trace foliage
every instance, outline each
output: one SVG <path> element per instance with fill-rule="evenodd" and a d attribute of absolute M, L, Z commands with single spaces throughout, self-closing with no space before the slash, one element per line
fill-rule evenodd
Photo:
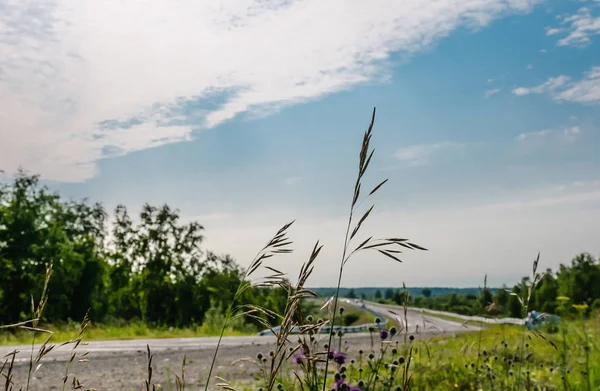
<path fill-rule="evenodd" d="M 597 389 L 600 385 L 600 351 L 597 347 L 600 337 L 599 319 L 590 319 L 584 322 L 589 331 L 587 337 L 583 335 L 584 323 L 573 321 L 564 322 L 561 326 L 568 330 L 564 344 L 558 336 L 553 339 L 545 339 L 528 331 L 525 344 L 521 347 L 522 329 L 514 326 L 495 327 L 483 331 L 481 337 L 476 333 L 467 333 L 423 339 L 416 335 L 405 344 L 395 335 L 383 340 L 377 337 L 380 342 L 369 351 L 360 350 L 349 343 L 343 345 L 344 363 L 333 363 L 335 373 L 328 385 L 329 389 L 348 390 L 452 390 L 552 390 L 563 389 L 576 390 Z M 302 377 L 309 368 L 306 360 L 292 360 L 281 378 L 283 390 L 302 390 Z M 565 346 L 570 359 L 562 362 Z M 585 363 L 586 351 L 589 352 L 589 365 Z M 301 374 L 299 381 L 293 373 Z M 519 370 L 522 375 L 519 380 Z"/>
<path fill-rule="evenodd" d="M 114 209 L 112 227 L 107 224 L 108 214 L 101 204 L 63 199 L 40 184 L 38 177 L 19 170 L 12 182 L 0 185 L 0 318 L 8 324 L 23 321 L 31 316 L 31 294 L 37 298 L 42 292 L 46 265 L 53 264 L 53 275 L 49 282 L 48 290 L 52 293 L 52 300 L 47 304 L 41 320 L 45 323 L 62 324 L 70 321 L 83 319 L 88 310 L 91 318 L 100 323 L 113 323 L 119 319 L 135 323 L 140 320 L 151 327 L 168 326 L 184 328 L 200 325 L 211 308 L 225 308 L 232 301 L 235 288 L 242 282 L 243 274 L 236 262 L 229 255 L 218 256 L 202 248 L 203 228 L 198 222 L 180 223 L 179 211 L 166 205 L 158 206 L 144 205 L 135 222 L 123 204 Z M 243 302 L 250 304 L 259 302 L 272 311 L 282 311 L 285 305 L 286 295 L 282 289 L 270 287 L 254 287 L 244 292 Z M 254 318 L 247 317 L 238 328 L 248 331 L 263 325 Z"/>
<path fill-rule="evenodd" d="M 530 310 L 551 314 L 556 314 L 559 309 L 559 296 L 568 297 L 574 302 L 588 305 L 585 311 L 587 316 L 595 309 L 600 308 L 600 258 L 596 259 L 588 253 L 582 253 L 573 258 L 570 264 L 560 264 L 559 271 L 554 273 L 550 268 L 540 275 L 540 279 L 531 295 Z M 482 305 L 487 306 L 493 303 L 493 307 L 489 313 L 496 316 L 505 316 L 517 318 L 524 318 L 527 314 L 518 297 L 525 292 L 530 281 L 530 277 L 523 277 L 520 282 L 509 289 L 505 286 L 495 291 L 487 288 L 483 300 L 480 295 L 468 294 L 461 295 L 456 293 L 432 297 L 417 297 L 412 300 L 411 304 L 418 307 L 444 311 L 467 315 L 478 315 Z M 574 317 L 578 312 L 571 306 L 569 310 L 563 311 L 563 316 Z M 399 302 L 394 298 L 391 302 Z"/>

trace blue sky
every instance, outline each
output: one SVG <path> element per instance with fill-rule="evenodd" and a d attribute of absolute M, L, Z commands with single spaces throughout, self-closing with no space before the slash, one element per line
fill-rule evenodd
<path fill-rule="evenodd" d="M 485 273 L 492 284 L 511 283 L 529 272 L 531 262 L 540 250 L 543 267 L 555 267 L 583 250 L 599 255 L 600 191 L 600 1 L 471 0 L 455 1 L 352 2 L 231 0 L 227 2 L 158 1 L 125 4 L 116 0 L 80 5 L 65 0 L 44 0 L 4 4 L 0 19 L 0 66 L 0 167 L 10 174 L 20 166 L 41 174 L 51 187 L 70 197 L 89 197 L 111 208 L 122 202 L 135 211 L 144 203 L 168 203 L 180 209 L 184 220 L 199 220 L 206 228 L 206 248 L 231 254 L 244 266 L 283 222 L 298 220 L 291 232 L 297 253 L 273 262 L 294 276 L 317 238 L 326 246 L 311 284 L 333 286 L 356 168 L 361 139 L 374 105 L 378 109 L 373 139 L 375 157 L 366 181 L 374 184 L 387 177 L 389 182 L 373 200 L 377 206 L 364 234 L 405 236 L 431 249 L 428 253 L 407 254 L 401 266 L 365 253 L 349 264 L 343 286 L 429 285 L 470 286 L 481 284 Z"/>

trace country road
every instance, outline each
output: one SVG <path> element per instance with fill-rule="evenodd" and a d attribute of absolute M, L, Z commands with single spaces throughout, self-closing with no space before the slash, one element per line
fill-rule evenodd
<path fill-rule="evenodd" d="M 186 378 L 191 390 L 200 389 L 205 381 L 217 341 L 216 337 L 193 338 L 143 339 L 137 340 L 105 341 L 93 341 L 79 347 L 69 373 L 74 373 L 87 389 L 111 390 L 143 390 L 140 386 L 144 381 L 147 366 L 146 345 L 149 345 L 154 355 L 153 363 L 155 383 L 165 384 L 174 377 L 174 373 L 179 373 L 183 356 L 187 356 Z M 267 354 L 272 347 L 275 340 L 274 336 L 262 336 L 224 337 L 213 376 L 222 376 L 229 381 L 241 383 L 250 382 L 257 376 L 258 370 L 255 364 L 240 359 L 255 357 L 257 353 Z M 57 347 L 42 360 L 42 364 L 34 374 L 30 388 L 33 391 L 62 390 L 61 378 L 65 373 L 66 364 L 71 356 L 71 345 Z M 442 334 L 454 334 L 460 332 L 478 330 L 476 326 L 464 326 L 460 323 L 431 316 L 423 317 L 420 312 L 411 310 L 407 312 L 408 333 L 420 339 Z M 25 384 L 32 345 L 0 346 L 0 355 L 3 356 L 17 350 L 14 374 L 14 381 L 19 386 Z M 404 324 L 402 308 L 393 308 L 373 303 L 365 303 L 366 308 L 388 318 L 388 327 L 393 323 Z M 348 333 L 344 338 L 352 350 L 369 349 L 370 337 L 368 333 Z M 84 352 L 90 352 L 84 357 L 90 362 L 79 362 Z M 35 354 L 39 348 L 39 344 L 34 350 Z M 33 365 L 34 372 L 38 365 Z"/>
<path fill-rule="evenodd" d="M 181 352 L 214 349 L 218 341 L 218 337 L 199 337 L 197 338 L 177 338 L 95 341 L 88 342 L 77 349 L 82 352 L 89 351 L 94 357 L 103 356 L 137 354 L 145 351 L 148 344 L 153 352 L 176 351 Z M 477 326 L 467 325 L 433 316 L 425 315 L 418 311 L 409 310 L 406 317 L 409 333 L 429 332 L 434 334 L 439 333 L 450 333 L 480 330 Z M 275 339 L 272 335 L 260 336 L 224 337 L 221 343 L 222 347 L 242 347 L 269 344 L 273 343 Z M 370 302 L 365 302 L 364 307 L 385 317 L 392 323 L 405 324 L 404 314 L 402 307 L 385 306 Z M 0 358 L 15 350 L 19 351 L 16 357 L 16 362 L 28 361 L 31 353 L 31 345 L 21 345 L 17 346 L 0 346 Z M 71 355 L 71 345 L 56 347 L 46 358 L 51 361 L 67 361 Z M 347 299 L 340 299 L 341 302 L 359 307 L 362 305 Z M 360 334 L 347 334 L 346 338 L 361 338 Z M 40 345 L 36 345 L 34 349 L 36 353 L 39 349 Z"/>
<path fill-rule="evenodd" d="M 396 323 L 400 325 L 404 328 L 408 329 L 408 333 L 428 332 L 437 333 L 450 333 L 470 331 L 478 331 L 480 327 L 473 325 L 461 323 L 438 317 L 424 313 L 419 310 L 412 309 L 408 309 L 405 317 L 403 308 L 399 306 L 383 305 L 367 301 L 363 302 L 347 299 L 342 299 L 345 303 L 359 307 L 363 305 L 366 309 L 380 314 L 385 317 L 392 323 Z"/>

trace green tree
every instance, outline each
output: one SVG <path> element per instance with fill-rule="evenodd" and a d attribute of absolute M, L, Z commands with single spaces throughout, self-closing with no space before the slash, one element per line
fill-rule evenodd
<path fill-rule="evenodd" d="M 354 288 L 351 288 L 346 296 L 351 299 L 355 299 L 356 298 L 356 294 Z"/>
<path fill-rule="evenodd" d="M 397 305 L 403 305 L 410 302 L 410 296 L 407 291 L 398 289 L 400 290 L 396 290 L 396 291 L 393 296 L 392 299 Z"/>
<path fill-rule="evenodd" d="M 120 216 L 116 228 L 120 235 L 115 238 L 115 248 L 113 265 L 120 270 L 116 275 L 121 285 L 123 279 L 129 272 L 128 268 L 135 273 L 129 280 L 129 288 L 134 287 L 139 288 L 136 297 L 141 315 L 144 320 L 153 324 L 183 325 L 197 318 L 208 308 L 199 304 L 198 288 L 189 288 L 199 282 L 201 273 L 204 266 L 200 246 L 203 239 L 201 232 L 203 228 L 197 221 L 183 225 L 179 223 L 179 212 L 166 205 L 157 208 L 146 203 L 139 214 L 140 222 L 135 228 L 128 219 L 125 206 L 118 206 L 115 214 Z M 181 298 L 179 294 L 191 295 Z M 117 302 L 122 299 L 121 295 Z"/>
<path fill-rule="evenodd" d="M 493 295 L 491 291 L 488 287 L 486 287 L 481 291 L 481 295 L 479 299 L 479 305 L 482 312 L 483 312 L 494 302 L 493 297 Z"/>
<path fill-rule="evenodd" d="M 375 293 L 375 299 L 381 299 L 382 297 L 381 291 L 378 288 Z"/>
<path fill-rule="evenodd" d="M 532 299 L 531 308 L 542 312 L 551 313 L 555 313 L 558 306 L 557 300 L 556 299 L 558 295 L 558 283 L 551 270 L 547 269 L 546 273 L 533 292 Z"/>
<path fill-rule="evenodd" d="M 510 298 L 510 294 L 507 291 L 508 288 L 504 284 L 501 289 L 500 288 L 496 294 L 495 299 L 495 300 L 498 306 L 501 313 L 508 313 L 508 306 Z"/>
<path fill-rule="evenodd" d="M 521 289 L 519 286 L 515 286 L 511 292 L 514 293 L 509 296 L 508 306 L 509 316 L 515 318 L 523 318 L 523 312 L 522 314 L 523 309 L 518 297 L 521 293 Z"/>
<path fill-rule="evenodd" d="M 102 301 L 104 297 L 104 272 L 106 264 L 102 258 L 101 244 L 105 236 L 104 223 L 106 215 L 100 204 L 90 205 L 86 202 L 63 202 L 58 194 L 50 192 L 46 187 L 40 186 L 38 176 L 19 171 L 11 184 L 3 185 L 0 189 L 0 285 L 2 289 L 0 296 L 0 314 L 6 322 L 14 322 L 31 316 L 31 295 L 39 298 L 44 282 L 44 272 L 47 264 L 53 263 L 53 277 L 50 281 L 49 289 L 52 293 L 52 300 L 47 304 L 44 314 L 46 320 L 50 321 L 82 318 L 89 308 L 103 315 L 105 308 Z"/>
<path fill-rule="evenodd" d="M 431 289 L 427 288 L 423 288 L 421 292 L 424 297 L 426 298 L 430 298 L 432 293 Z"/>
<path fill-rule="evenodd" d="M 385 299 L 389 300 L 393 298 L 395 292 L 394 291 L 392 288 L 388 288 L 385 290 L 384 297 Z"/>
<path fill-rule="evenodd" d="M 595 299 L 600 297 L 600 267 L 595 259 L 589 253 L 583 253 L 576 256 L 571 262 L 571 266 L 569 267 L 561 264 L 557 276 L 558 289 L 559 295 L 569 297 L 573 303 L 591 305 Z"/>

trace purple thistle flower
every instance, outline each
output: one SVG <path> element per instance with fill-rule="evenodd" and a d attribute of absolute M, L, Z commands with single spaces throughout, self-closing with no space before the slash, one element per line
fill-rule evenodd
<path fill-rule="evenodd" d="M 381 329 L 379 333 L 380 337 L 382 340 L 386 340 L 389 336 L 389 331 L 385 329 Z"/>
<path fill-rule="evenodd" d="M 349 382 L 341 378 L 335 382 L 334 386 L 339 390 L 349 390 L 351 386 L 350 386 Z"/>
<path fill-rule="evenodd" d="M 338 352 L 339 353 L 334 353 L 334 355 L 333 359 L 336 363 L 341 365 L 345 363 L 346 361 L 346 356 L 344 353 Z"/>
<path fill-rule="evenodd" d="M 303 363 L 306 358 L 306 357 L 304 354 L 300 353 L 299 354 L 295 354 L 292 360 L 293 362 L 294 363 L 299 365 Z"/>

